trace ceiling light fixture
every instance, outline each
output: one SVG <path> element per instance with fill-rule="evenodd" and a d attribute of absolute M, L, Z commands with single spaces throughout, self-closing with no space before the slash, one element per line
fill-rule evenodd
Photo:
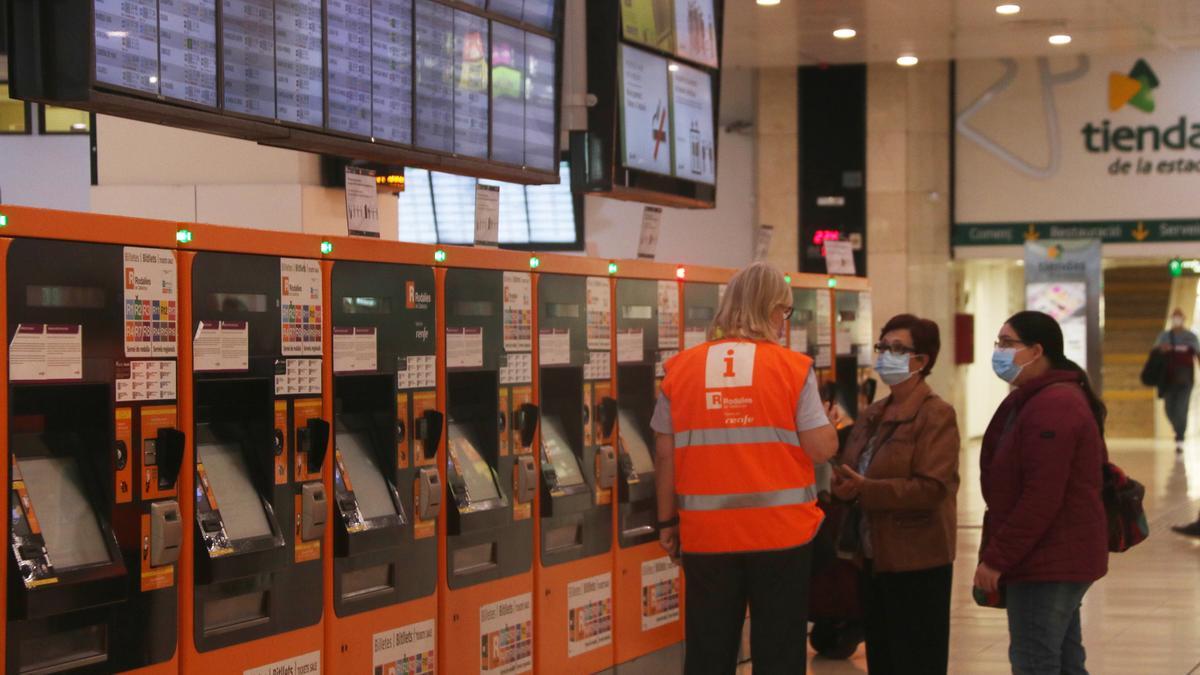
<path fill-rule="evenodd" d="M 1002 15 L 1013 15 L 1017 14 L 1021 11 L 1021 7 L 1018 4 L 1001 4 L 995 7 L 996 13 Z"/>
<path fill-rule="evenodd" d="M 1064 34 L 1057 34 L 1049 37 L 1048 41 L 1051 45 L 1060 46 L 1071 43 L 1072 39 L 1070 35 Z"/>
<path fill-rule="evenodd" d="M 845 40 L 854 38 L 857 34 L 856 29 L 845 27 L 834 30 L 832 34 L 835 38 Z"/>
<path fill-rule="evenodd" d="M 915 55 L 905 54 L 896 59 L 897 64 L 903 67 L 909 67 L 917 65 L 919 63 L 919 59 Z"/>
<path fill-rule="evenodd" d="M 756 0 L 757 4 L 761 6 L 774 6 L 780 4 L 780 0 Z"/>

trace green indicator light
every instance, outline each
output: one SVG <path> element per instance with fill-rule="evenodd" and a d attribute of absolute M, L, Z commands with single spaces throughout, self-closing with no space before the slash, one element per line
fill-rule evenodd
<path fill-rule="evenodd" d="M 332 242 L 326 240 L 321 242 L 320 246 L 320 250 L 323 255 L 330 255 L 333 251 L 333 246 Z"/>
<path fill-rule="evenodd" d="M 8 223 L 8 218 L 5 214 L 0 214 L 0 227 L 6 227 Z"/>
<path fill-rule="evenodd" d="M 536 256 L 531 256 L 529 260 L 529 264 L 531 269 L 537 269 L 540 265 L 540 259 Z"/>
<path fill-rule="evenodd" d="M 1176 258 L 1169 262 L 1169 272 L 1172 277 L 1181 277 L 1183 270 L 1183 263 L 1181 259 Z"/>
<path fill-rule="evenodd" d="M 434 254 L 434 258 L 435 262 L 440 263 L 445 262 L 447 255 L 445 251 L 441 249 L 437 249 Z"/>
<path fill-rule="evenodd" d="M 608 274 L 613 275 L 617 274 L 618 270 L 618 265 L 614 262 L 610 262 L 608 265 Z"/>
<path fill-rule="evenodd" d="M 785 275 L 784 280 L 785 278 L 785 283 L 789 284 L 793 281 L 791 275 Z"/>
<path fill-rule="evenodd" d="M 190 230 L 186 229 L 178 229 L 176 235 L 176 241 L 181 244 L 185 244 L 190 243 L 193 239 L 193 234 Z"/>
<path fill-rule="evenodd" d="M 838 280 L 834 277 L 830 277 L 827 282 L 828 288 L 836 288 L 838 284 Z"/>

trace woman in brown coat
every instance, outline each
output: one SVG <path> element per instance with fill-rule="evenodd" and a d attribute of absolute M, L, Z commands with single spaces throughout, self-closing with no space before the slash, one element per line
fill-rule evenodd
<path fill-rule="evenodd" d="M 873 405 L 859 418 L 836 463 L 832 490 L 838 498 L 853 503 L 842 529 L 840 549 L 856 553 L 864 561 L 860 592 L 864 602 L 868 671 L 873 674 L 908 673 L 930 675 L 947 671 L 952 568 L 956 547 L 956 501 L 960 440 L 954 409 L 934 393 L 925 380 L 936 362 L 941 343 L 936 323 L 907 314 L 893 317 L 881 331 L 875 371 L 891 389 L 891 395 Z"/>

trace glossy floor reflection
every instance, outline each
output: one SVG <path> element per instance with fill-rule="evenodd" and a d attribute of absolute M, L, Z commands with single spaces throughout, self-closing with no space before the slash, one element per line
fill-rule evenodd
<path fill-rule="evenodd" d="M 1170 525 L 1191 522 L 1200 507 L 1200 440 L 1192 440 L 1182 456 L 1176 455 L 1170 441 L 1111 441 L 1110 458 L 1147 487 L 1146 506 L 1152 536 L 1130 552 L 1110 556 L 1110 573 L 1090 590 L 1083 605 L 1083 628 L 1089 671 L 1094 674 L 1200 674 L 1200 539 L 1185 538 L 1170 531 Z M 960 524 L 952 614 L 950 672 L 974 675 L 1009 673 L 1007 627 L 1003 611 L 975 606 L 970 594 L 979 541 L 983 507 L 978 485 L 978 443 L 964 451 L 962 476 L 963 486 L 959 498 Z M 832 661 L 810 656 L 810 674 L 866 673 L 866 660 L 861 646 L 858 653 L 848 661 Z M 750 673 L 752 668 L 744 667 L 739 672 Z"/>

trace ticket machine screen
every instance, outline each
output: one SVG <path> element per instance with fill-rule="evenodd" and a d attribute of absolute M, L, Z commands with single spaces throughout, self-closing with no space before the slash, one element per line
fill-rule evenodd
<path fill-rule="evenodd" d="M 344 432 L 336 433 L 335 444 L 341 460 L 341 466 L 345 469 L 362 517 L 366 520 L 397 515 L 397 510 L 384 476 L 371 456 L 369 449 L 360 435 Z"/>
<path fill-rule="evenodd" d="M 653 455 L 646 443 L 639 426 L 631 413 L 626 410 L 620 410 L 618 416 L 622 449 L 631 459 L 634 471 L 640 474 L 648 474 L 653 473 L 654 469 Z"/>
<path fill-rule="evenodd" d="M 555 471 L 557 486 L 562 487 L 568 487 L 581 485 L 585 482 L 576 457 L 566 440 L 566 435 L 561 422 L 557 417 L 547 416 L 541 420 L 541 432 L 542 444 L 546 459 Z"/>
<path fill-rule="evenodd" d="M 102 531 L 84 490 L 80 469 L 74 458 L 58 456 L 18 459 L 19 467 L 44 538 L 49 561 L 57 571 L 110 562 L 109 552 Z"/>
<path fill-rule="evenodd" d="M 197 446 L 198 460 L 202 462 L 224 523 L 226 534 L 231 541 L 273 535 L 259 494 L 252 484 L 247 464 L 239 446 L 228 443 L 205 443 Z"/>
<path fill-rule="evenodd" d="M 458 424 L 448 423 L 448 446 L 451 469 L 461 478 L 465 488 L 465 495 L 457 495 L 461 510 L 476 510 L 482 508 L 492 508 L 490 502 L 499 503 L 500 497 L 494 474 L 491 468 L 468 438 L 464 429 Z"/>

